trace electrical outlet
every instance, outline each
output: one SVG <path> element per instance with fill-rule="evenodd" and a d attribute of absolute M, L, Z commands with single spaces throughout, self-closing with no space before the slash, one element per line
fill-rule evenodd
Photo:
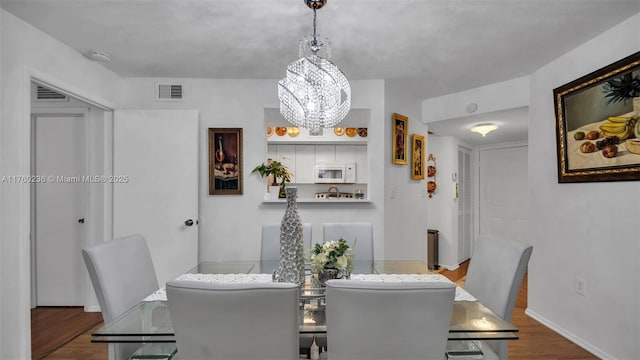
<path fill-rule="evenodd" d="M 578 278 L 576 279 L 575 288 L 575 292 L 579 295 L 586 296 L 586 281 L 582 278 Z"/>

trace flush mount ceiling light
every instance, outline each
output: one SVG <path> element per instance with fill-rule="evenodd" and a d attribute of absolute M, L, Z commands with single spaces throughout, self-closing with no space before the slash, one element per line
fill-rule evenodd
<path fill-rule="evenodd" d="M 497 125 L 488 123 L 483 123 L 485 124 L 479 124 L 475 126 L 470 129 L 471 132 L 475 132 L 481 134 L 485 138 L 486 134 L 499 128 L 498 127 Z"/>
<path fill-rule="evenodd" d="M 280 111 L 284 118 L 298 127 L 308 128 L 315 132 L 324 127 L 333 127 L 345 118 L 350 109 L 351 93 L 349 81 L 341 70 L 330 61 L 330 44 L 327 38 L 320 39 L 316 35 L 316 11 L 324 6 L 328 0 L 304 0 L 305 4 L 313 10 L 313 35 L 303 38 L 299 43 L 299 59 L 291 63 L 287 67 L 286 76 L 278 82 L 278 94 L 280 101 Z"/>

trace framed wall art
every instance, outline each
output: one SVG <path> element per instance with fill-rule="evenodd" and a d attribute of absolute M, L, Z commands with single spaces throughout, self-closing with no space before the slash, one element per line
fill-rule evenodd
<path fill-rule="evenodd" d="M 640 180 L 640 104 L 640 51 L 553 90 L 555 103 L 558 176 L 558 183 L 634 180 Z"/>
<path fill-rule="evenodd" d="M 396 164 L 407 165 L 408 163 L 408 145 L 407 141 L 408 127 L 408 117 L 393 112 L 392 119 L 392 163 Z"/>
<path fill-rule="evenodd" d="M 411 178 L 415 180 L 423 180 L 425 177 L 424 172 L 425 164 L 424 166 L 425 150 L 425 136 L 420 135 L 416 134 L 412 134 L 412 150 L 411 173 Z"/>
<path fill-rule="evenodd" d="M 242 170 L 243 166 L 242 153 L 243 147 L 242 128 L 208 128 L 209 157 L 209 195 L 230 195 L 243 193 L 243 175 Z"/>

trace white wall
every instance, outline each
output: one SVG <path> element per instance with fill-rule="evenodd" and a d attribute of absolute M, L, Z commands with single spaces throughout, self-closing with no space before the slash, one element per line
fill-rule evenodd
<path fill-rule="evenodd" d="M 558 184 L 553 89 L 640 50 L 640 13 L 613 28 L 548 64 L 531 75 L 529 125 L 529 179 L 531 210 L 531 226 L 530 241 L 534 247 L 529 269 L 529 293 L 528 312 L 532 315 L 602 358 L 640 359 L 640 282 L 638 278 L 640 259 L 640 187 L 639 181 Z M 577 277 L 586 280 L 586 296 L 576 295 L 575 284 Z"/>
<path fill-rule="evenodd" d="M 385 81 L 384 151 L 384 176 L 385 186 L 384 190 L 385 228 L 384 236 L 385 240 L 385 255 L 386 259 L 403 260 L 417 260 L 426 261 L 427 241 L 427 213 L 426 180 L 411 180 L 411 158 L 408 165 L 400 165 L 392 163 L 391 141 L 392 137 L 392 113 L 398 113 L 408 117 L 408 142 L 410 150 L 412 142 L 412 133 L 427 137 L 427 129 L 421 120 L 421 100 L 417 98 L 399 81 Z"/>
<path fill-rule="evenodd" d="M 124 93 L 124 108 L 188 108 L 198 110 L 200 115 L 199 167 L 200 201 L 199 255 L 201 260 L 259 260 L 261 223 L 280 222 L 286 206 L 282 203 L 263 203 L 264 189 L 264 180 L 256 174 L 249 174 L 252 168 L 265 161 L 267 152 L 267 139 L 265 135 L 264 108 L 279 108 L 277 93 L 277 80 L 230 79 L 226 80 L 204 79 L 167 79 L 133 78 L 125 80 Z M 384 113 L 384 82 L 379 80 L 352 81 L 352 108 L 371 108 L 368 155 L 370 166 L 368 195 L 372 202 L 367 204 L 298 203 L 298 210 L 303 221 L 313 223 L 313 242 L 322 242 L 322 222 L 372 222 L 374 226 L 374 249 L 376 258 L 384 259 L 384 202 L 383 195 L 384 169 L 384 136 L 387 123 Z M 207 129 L 213 127 L 243 127 L 243 149 L 244 195 L 208 195 L 208 148 Z M 184 102 L 154 102 L 154 83 L 159 80 L 166 80 L 184 85 Z"/>
<path fill-rule="evenodd" d="M 528 105 L 529 99 L 528 76 L 513 79 L 502 82 L 463 91 L 434 98 L 424 100 L 422 103 L 423 122 L 429 123 L 441 120 L 453 119 L 472 115 L 465 110 L 467 105 L 473 103 L 477 105 L 477 109 L 471 114 L 476 115 L 502 110 L 516 108 Z"/>
<path fill-rule="evenodd" d="M 1 77 L 1 98 L 0 151 L 2 158 L 0 165 L 0 175 L 30 175 L 30 81 L 32 77 L 51 83 L 106 106 L 117 106 L 120 95 L 120 78 L 100 65 L 90 62 L 75 51 L 5 11 L 0 9 Z M 0 305 L 0 359 L 24 359 L 30 357 L 30 302 L 29 219 L 30 204 L 29 184 L 2 184 L 0 191 L 0 252 L 2 256 L 0 267 L 0 287 L 2 295 Z"/>

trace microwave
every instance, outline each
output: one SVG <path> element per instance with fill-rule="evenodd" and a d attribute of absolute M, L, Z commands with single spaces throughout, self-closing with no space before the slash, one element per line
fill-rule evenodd
<path fill-rule="evenodd" d="M 355 163 L 325 163 L 323 164 L 316 164 L 314 168 L 314 182 L 318 184 L 352 183 L 356 182 Z"/>

